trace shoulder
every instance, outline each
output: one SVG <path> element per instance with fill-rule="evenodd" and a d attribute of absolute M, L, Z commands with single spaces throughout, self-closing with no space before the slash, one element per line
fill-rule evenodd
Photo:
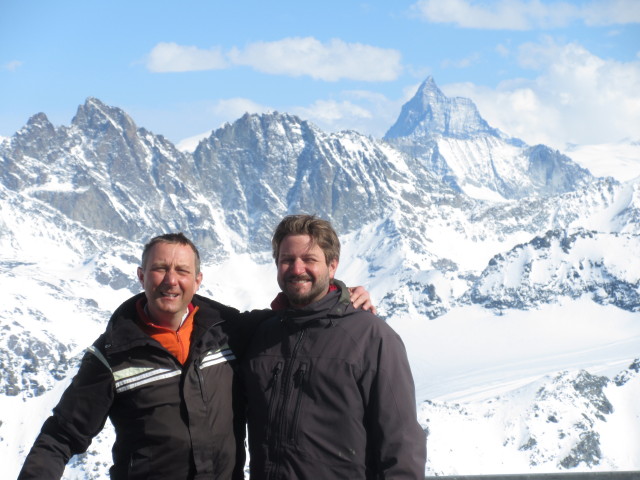
<path fill-rule="evenodd" d="M 106 339 L 106 332 L 105 332 L 98 337 L 90 347 L 89 346 L 85 352 L 85 354 L 93 352 L 91 351 L 97 350 L 103 353 L 105 349 Z"/>
<path fill-rule="evenodd" d="M 270 310 L 255 310 L 248 312 L 241 312 L 235 308 L 228 306 L 204 296 L 195 295 L 192 301 L 193 305 L 199 308 L 195 318 L 196 324 L 206 328 L 210 335 L 217 336 L 223 336 L 230 344 L 235 351 L 240 354 L 244 351 L 255 331 L 262 322 L 274 313 Z M 216 326 L 213 328 L 207 328 L 212 326 Z"/>
<path fill-rule="evenodd" d="M 269 309 L 258 309 L 249 311 L 241 313 L 241 319 L 252 322 L 261 322 L 270 318 L 276 316 L 276 311 Z"/>
<path fill-rule="evenodd" d="M 76 377 L 89 376 L 95 376 L 99 372 L 106 370 L 110 372 L 112 367 L 111 367 L 105 347 L 107 340 L 107 336 L 103 332 L 94 343 L 85 350 L 80 362 Z"/>
<path fill-rule="evenodd" d="M 384 332 L 389 330 L 393 331 L 389 325 L 380 317 L 368 311 L 353 308 L 351 305 L 350 308 L 341 316 L 341 323 L 347 324 L 351 324 L 358 328 L 369 328 L 378 331 Z"/>
<path fill-rule="evenodd" d="M 236 309 L 230 306 L 221 303 L 207 297 L 195 294 L 191 303 L 199 308 L 199 313 L 227 320 L 239 320 L 242 314 Z"/>
<path fill-rule="evenodd" d="M 381 318 L 368 311 L 358 310 L 350 308 L 340 319 L 337 323 L 338 327 L 353 337 L 360 340 L 367 339 L 372 342 L 387 341 L 400 341 L 400 338 L 396 331 Z"/>

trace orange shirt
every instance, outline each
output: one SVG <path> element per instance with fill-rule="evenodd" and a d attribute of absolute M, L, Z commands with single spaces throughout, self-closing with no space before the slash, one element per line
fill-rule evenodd
<path fill-rule="evenodd" d="M 188 313 L 187 317 L 177 331 L 154 324 L 147 315 L 144 307 L 147 300 L 143 298 L 138 301 L 136 305 L 140 328 L 151 337 L 157 341 L 177 359 L 182 364 L 186 363 L 189 353 L 191 336 L 193 329 L 193 319 L 198 309 L 191 304 L 188 305 Z"/>

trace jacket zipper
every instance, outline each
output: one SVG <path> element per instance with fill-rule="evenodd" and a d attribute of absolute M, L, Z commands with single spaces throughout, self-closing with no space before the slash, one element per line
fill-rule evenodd
<path fill-rule="evenodd" d="M 302 363 L 294 375 L 294 386 L 298 389 L 296 404 L 290 430 L 289 440 L 292 442 L 296 441 L 297 437 L 298 428 L 297 428 L 300 409 L 301 402 L 303 394 L 303 389 L 306 375 L 307 365 L 306 363 Z"/>
<path fill-rule="evenodd" d="M 290 393 L 291 373 L 297 354 L 299 348 L 303 339 L 306 330 L 304 329 L 299 333 L 291 355 L 291 359 L 286 368 L 286 372 L 283 377 L 283 386 L 282 390 L 283 398 L 281 407 L 279 411 L 279 417 L 275 434 L 276 440 L 275 447 L 275 470 L 272 478 L 277 479 L 279 475 L 281 464 L 280 458 L 282 449 L 283 437 L 285 437 L 286 413 Z"/>
<path fill-rule="evenodd" d="M 196 353 L 196 348 L 192 345 L 190 349 L 189 355 L 193 355 L 193 359 L 192 361 L 193 367 L 199 382 L 201 396 L 204 404 L 206 405 L 206 396 L 204 379 L 200 369 L 201 359 L 203 351 L 200 347 Z M 212 329 L 220 324 L 224 323 L 224 319 L 213 324 L 206 328 L 205 332 L 201 335 L 199 340 L 207 333 Z M 182 367 L 183 372 L 188 371 L 189 367 L 188 363 L 185 363 Z"/>
<path fill-rule="evenodd" d="M 271 436 L 271 427 L 275 413 L 276 409 L 277 393 L 279 385 L 278 384 L 279 375 L 282 368 L 283 362 L 279 361 L 273 371 L 271 380 L 269 386 L 271 389 L 268 417 L 267 427 L 268 429 L 266 434 L 268 440 Z"/>
<path fill-rule="evenodd" d="M 193 362 L 194 371 L 195 371 L 199 383 L 201 396 L 203 401 L 203 404 L 206 404 L 205 389 L 204 380 L 201 372 L 199 367 L 200 363 L 200 358 L 196 358 Z"/>

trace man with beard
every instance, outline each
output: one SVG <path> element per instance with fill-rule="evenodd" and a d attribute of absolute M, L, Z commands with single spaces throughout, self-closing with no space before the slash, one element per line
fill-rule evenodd
<path fill-rule="evenodd" d="M 364 479 L 392 478 L 397 479 L 423 479 L 426 460 L 426 441 L 424 432 L 417 421 L 414 385 L 404 346 L 398 335 L 383 321 L 371 313 L 356 310 L 350 304 L 345 285 L 334 279 L 339 260 L 340 244 L 335 232 L 328 222 L 309 215 L 286 216 L 277 227 L 272 239 L 272 251 L 277 267 L 277 280 L 282 291 L 272 306 L 276 314 L 258 326 L 242 363 L 243 383 L 247 407 L 251 480 L 268 480 L 335 478 Z"/>
<path fill-rule="evenodd" d="M 84 452 L 109 418 L 116 430 L 110 478 L 115 479 L 242 479 L 244 463 L 244 412 L 236 366 L 258 321 L 272 314 L 266 310 L 241 314 L 237 310 L 196 294 L 202 280 L 199 252 L 182 233 L 157 236 L 145 245 L 137 275 L 144 292 L 129 299 L 114 312 L 105 331 L 85 354 L 77 374 L 43 427 L 23 465 L 18 479 L 60 479 L 70 456 Z M 360 291 L 358 303 L 368 303 L 368 293 Z"/>

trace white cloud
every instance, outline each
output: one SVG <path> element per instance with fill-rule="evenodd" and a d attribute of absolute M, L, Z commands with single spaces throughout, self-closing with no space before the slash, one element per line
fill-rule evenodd
<path fill-rule="evenodd" d="M 523 139 L 530 144 L 543 143 L 563 150 L 567 144 L 589 144 L 613 142 L 626 138 L 639 140 L 640 132 L 637 127 L 640 123 L 640 61 L 622 62 L 599 58 L 576 43 L 559 45 L 548 39 L 544 44 L 525 44 L 520 47 L 519 58 L 522 66 L 540 71 L 534 80 L 514 80 L 502 83 L 495 89 L 479 87 L 469 83 L 443 86 L 443 90 L 448 95 L 464 96 L 472 99 L 489 123 L 510 135 Z"/>
<path fill-rule="evenodd" d="M 237 97 L 238 98 L 223 99 L 218 101 L 211 109 L 212 113 L 218 118 L 224 119 L 224 122 L 231 122 L 241 117 L 246 113 L 266 113 L 274 110 L 273 109 L 255 102 L 249 99 Z"/>
<path fill-rule="evenodd" d="M 169 72 L 180 72 L 225 69 L 228 64 L 220 48 L 213 48 L 209 50 L 205 50 L 192 46 L 182 46 L 175 43 L 159 43 L 152 50 L 148 56 L 146 63 L 147 68 L 152 72 L 160 73 Z"/>
<path fill-rule="evenodd" d="M 502 57 L 509 57 L 510 53 L 511 53 L 510 49 L 508 45 L 500 44 L 498 45 L 497 45 L 495 49 L 498 54 Z"/>
<path fill-rule="evenodd" d="M 594 1 L 584 7 L 581 13 L 581 15 L 587 25 L 609 25 L 635 23 L 640 23 L 640 6 L 637 0 L 601 0 L 599 1 Z"/>
<path fill-rule="evenodd" d="M 201 141 L 207 138 L 211 135 L 212 131 L 209 131 L 199 134 L 180 140 L 176 145 L 177 149 L 183 152 L 188 152 L 193 153 Z"/>
<path fill-rule="evenodd" d="M 2 65 L 3 70 L 4 69 L 12 72 L 17 70 L 17 69 L 23 65 L 23 62 L 18 60 L 13 60 Z"/>
<path fill-rule="evenodd" d="M 288 38 L 272 42 L 258 42 L 248 45 L 244 50 L 234 49 L 230 52 L 230 57 L 235 64 L 249 66 L 264 73 L 297 76 L 306 75 L 318 80 L 333 81 L 344 79 L 368 81 L 393 81 L 401 74 L 401 55 L 397 50 L 380 48 L 358 43 L 347 43 L 339 39 L 333 39 L 325 44 L 312 37 Z"/>
<path fill-rule="evenodd" d="M 436 23 L 451 23 L 464 28 L 518 30 L 528 30 L 536 28 L 552 28 L 566 26 L 572 21 L 581 20 L 588 25 L 608 25 L 640 22 L 640 11 L 637 0 L 596 0 L 580 5 L 562 1 L 544 2 L 540 0 L 500 0 L 488 2 L 481 2 L 470 0 L 420 0 L 411 6 L 411 11 L 424 20 Z"/>
<path fill-rule="evenodd" d="M 146 65 L 151 72 L 180 72 L 229 68 L 234 65 L 248 66 L 260 72 L 277 75 L 306 76 L 325 81 L 337 81 L 343 79 L 367 81 L 389 81 L 397 79 L 402 70 L 401 55 L 397 50 L 387 49 L 356 43 L 348 43 L 336 38 L 324 44 L 311 36 L 303 38 L 288 38 L 271 42 L 254 42 L 242 49 L 235 47 L 225 54 L 219 47 L 205 50 L 192 46 L 183 46 L 172 43 L 158 43 L 147 56 Z"/>
<path fill-rule="evenodd" d="M 326 131 L 353 130 L 380 138 L 393 123 L 400 112 L 401 105 L 408 99 L 403 98 L 396 101 L 391 100 L 379 93 L 361 90 L 354 90 L 341 92 L 342 100 L 318 100 L 309 106 L 292 107 L 291 111 L 302 118 L 310 121 Z"/>
<path fill-rule="evenodd" d="M 457 68 L 462 69 L 470 67 L 477 64 L 481 61 L 481 54 L 475 52 L 470 55 L 464 58 L 456 60 L 447 59 L 442 62 L 442 68 Z"/>
<path fill-rule="evenodd" d="M 318 100 L 309 107 L 296 107 L 297 114 L 305 118 L 313 119 L 316 123 L 331 124 L 339 121 L 342 122 L 347 118 L 368 119 L 373 116 L 370 111 L 360 106 L 348 101 Z"/>

